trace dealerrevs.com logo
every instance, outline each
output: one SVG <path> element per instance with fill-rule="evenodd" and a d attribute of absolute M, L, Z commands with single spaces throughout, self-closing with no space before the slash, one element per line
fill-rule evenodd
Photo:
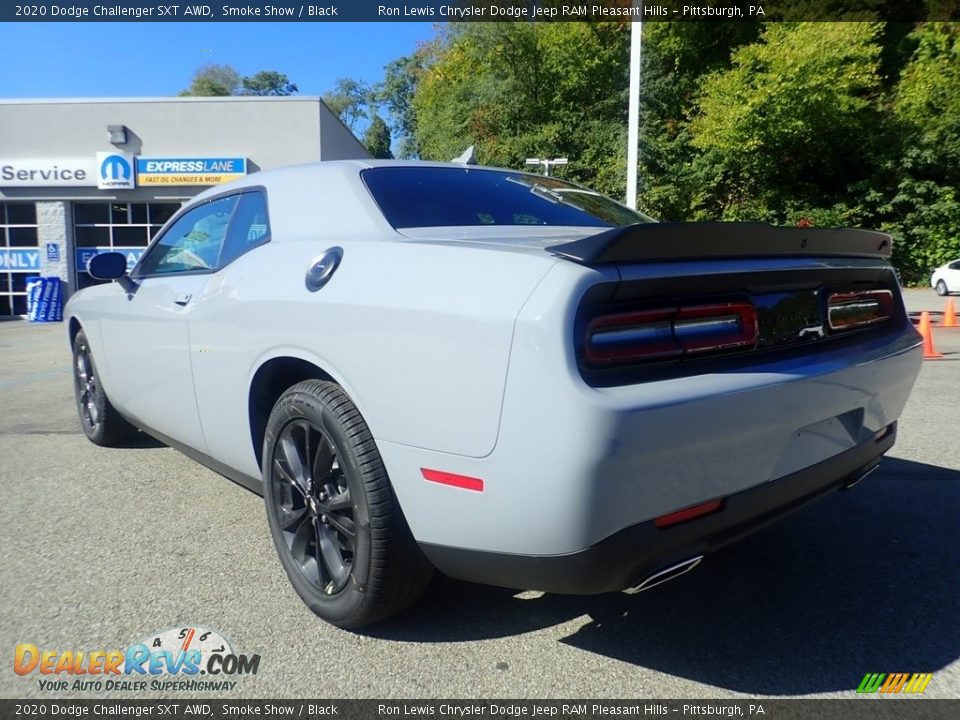
<path fill-rule="evenodd" d="M 54 692 L 98 691 L 140 692 L 150 690 L 165 692 L 176 691 L 233 691 L 241 676 L 255 675 L 259 671 L 260 655 L 236 653 L 228 640 L 216 631 L 196 626 L 184 626 L 172 628 L 151 634 L 123 649 L 69 649 L 65 650 L 41 648 L 31 643 L 17 644 L 14 654 L 14 670 L 17 675 L 36 679 L 41 690 Z"/>

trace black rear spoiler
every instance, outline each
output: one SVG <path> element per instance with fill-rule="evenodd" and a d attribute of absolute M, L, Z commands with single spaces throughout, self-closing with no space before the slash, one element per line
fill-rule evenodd
<path fill-rule="evenodd" d="M 576 241 L 550 246 L 546 250 L 560 257 L 586 265 L 659 261 L 722 259 L 737 257 L 774 257 L 785 256 L 890 258 L 892 239 L 889 235 L 871 230 L 780 227 L 760 223 L 642 223 L 608 230 Z"/>

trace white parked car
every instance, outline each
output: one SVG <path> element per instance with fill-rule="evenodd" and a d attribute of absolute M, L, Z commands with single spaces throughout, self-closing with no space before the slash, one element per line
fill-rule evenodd
<path fill-rule="evenodd" d="M 934 271 L 931 277 L 931 285 L 940 296 L 946 296 L 953 292 L 960 292 L 960 259 L 941 265 Z"/>
<path fill-rule="evenodd" d="M 457 164 L 344 160 L 263 172 L 204 192 L 171 219 L 128 274 L 123 255 L 108 252 L 89 261 L 90 274 L 111 282 L 77 292 L 65 308 L 75 361 L 76 398 L 84 430 L 93 443 L 113 444 L 142 429 L 262 495 L 278 555 L 296 591 L 316 614 L 341 627 L 356 627 L 388 617 L 416 599 L 434 568 L 455 577 L 503 586 L 569 593 L 642 590 L 688 571 L 714 550 L 827 491 L 852 485 L 871 472 L 894 441 L 897 421 L 920 367 L 919 339 L 906 314 L 889 257 L 890 237 L 873 231 L 782 229 L 756 224 L 660 224 L 605 197 L 554 178 Z"/>

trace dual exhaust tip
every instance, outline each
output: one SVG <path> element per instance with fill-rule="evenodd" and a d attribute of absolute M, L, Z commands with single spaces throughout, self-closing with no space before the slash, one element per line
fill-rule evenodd
<path fill-rule="evenodd" d="M 686 574 L 698 566 L 705 556 L 701 554 L 686 559 L 649 575 L 636 585 L 626 588 L 623 592 L 627 594 L 637 594 Z M 879 462 L 871 467 L 853 476 L 843 485 L 843 489 L 851 489 L 879 468 Z"/>
<path fill-rule="evenodd" d="M 698 555 L 687 559 L 647 576 L 643 581 L 636 585 L 622 591 L 627 594 L 636 594 L 669 581 L 687 573 L 697 567 L 704 557 L 703 555 Z"/>

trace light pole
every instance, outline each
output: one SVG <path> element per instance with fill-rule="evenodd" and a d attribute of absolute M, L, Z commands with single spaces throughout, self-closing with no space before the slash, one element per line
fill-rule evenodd
<path fill-rule="evenodd" d="M 542 159 L 540 158 L 527 158 L 525 164 L 529 166 L 543 166 L 545 176 L 550 176 L 550 167 L 560 165 L 560 166 L 569 164 L 567 158 Z"/>
<path fill-rule="evenodd" d="M 634 20 L 631 25 L 630 68 L 628 118 L 628 138 L 627 179 L 626 204 L 634 210 L 637 206 L 637 191 L 639 128 L 639 100 L 641 65 L 642 21 Z M 637 0 L 633 0 L 634 8 L 640 4 Z"/>

